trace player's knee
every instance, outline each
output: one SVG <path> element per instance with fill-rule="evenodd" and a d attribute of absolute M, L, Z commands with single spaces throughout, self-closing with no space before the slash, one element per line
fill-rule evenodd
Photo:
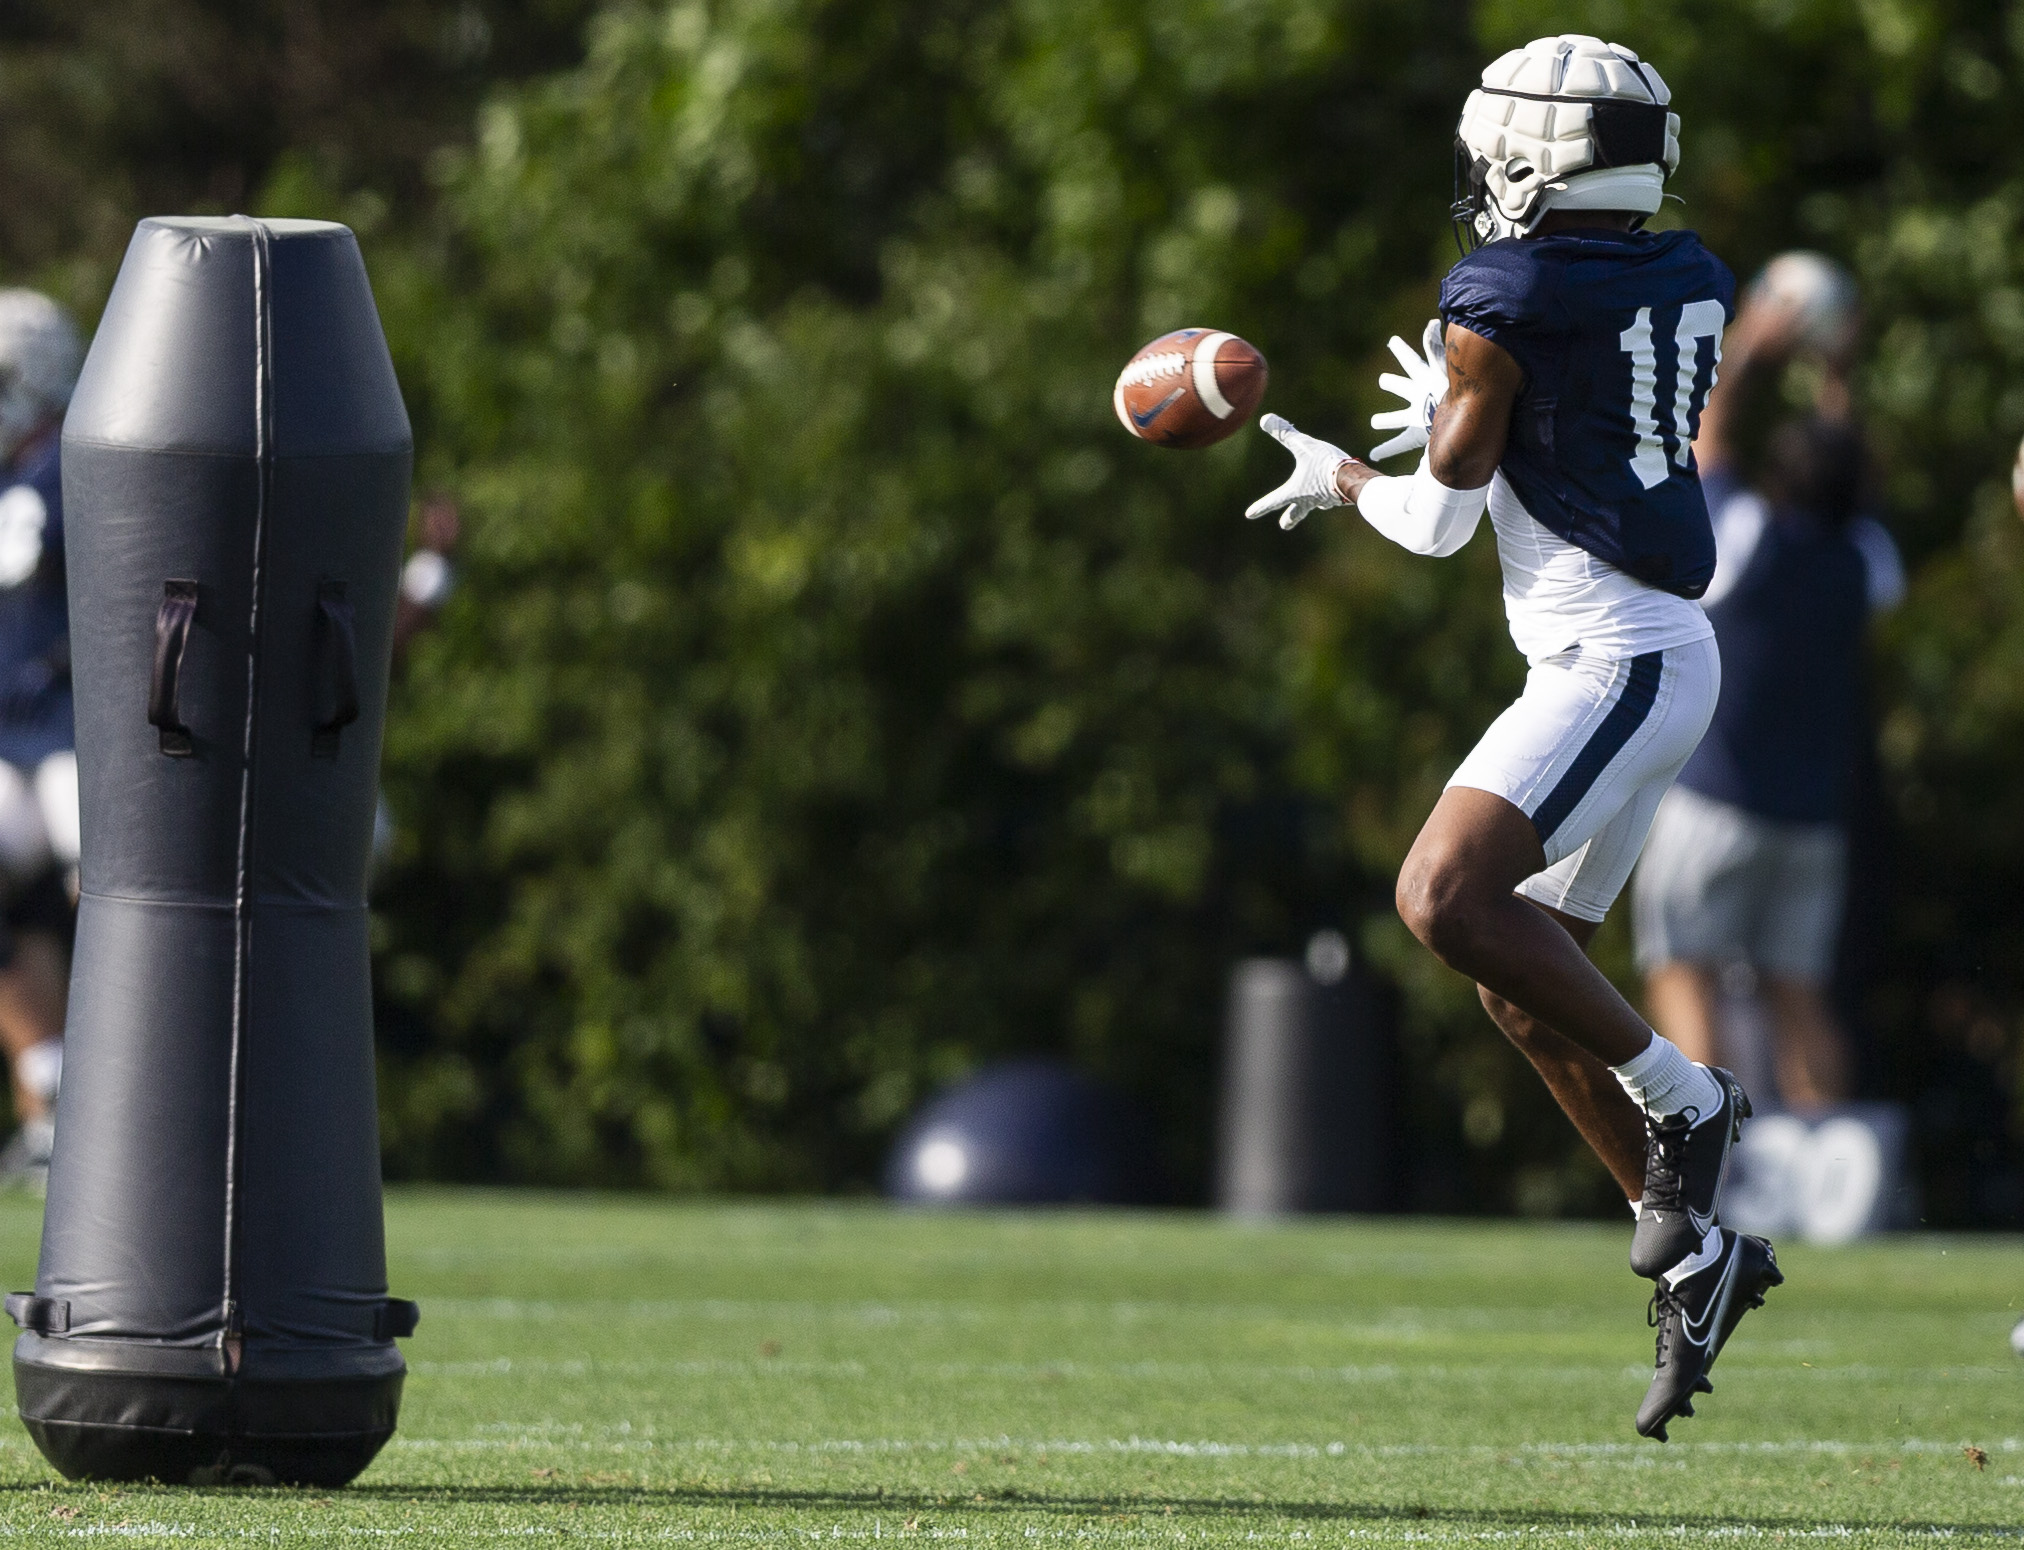
<path fill-rule="evenodd" d="M 1471 960 L 1482 932 L 1481 913 L 1467 871 L 1450 857 L 1422 857 L 1415 855 L 1401 871 L 1394 897 L 1399 916 L 1418 939 L 1445 962 L 1458 966 Z"/>

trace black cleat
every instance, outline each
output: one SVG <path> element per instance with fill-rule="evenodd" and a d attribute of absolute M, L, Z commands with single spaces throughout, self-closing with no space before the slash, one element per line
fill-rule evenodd
<path fill-rule="evenodd" d="M 1712 1393 L 1713 1386 L 1707 1374 L 1746 1312 L 1763 1306 L 1767 1291 L 1783 1284 L 1784 1278 L 1778 1267 L 1772 1245 L 1766 1240 L 1745 1234 L 1738 1234 L 1736 1284 L 1695 1392 Z M 1691 1415 L 1691 1409 L 1680 1413 Z"/>
<path fill-rule="evenodd" d="M 1715 1262 L 1686 1278 L 1676 1289 L 1660 1279 L 1652 1298 L 1650 1320 L 1657 1329 L 1654 1378 L 1636 1418 L 1638 1434 L 1665 1442 L 1670 1420 L 1693 1415 L 1692 1395 L 1713 1391 L 1707 1371 L 1746 1311 L 1763 1303 L 1765 1292 L 1783 1282 L 1769 1244 L 1722 1227 L 1720 1252 Z"/>
<path fill-rule="evenodd" d="M 1704 1067 L 1722 1088 L 1723 1098 L 1715 1113 L 1703 1117 L 1692 1107 L 1662 1121 L 1647 1120 L 1648 1147 L 1644 1189 L 1630 1253 L 1631 1268 L 1639 1275 L 1654 1280 L 1698 1250 L 1717 1217 L 1717 1209 L 1734 1142 L 1752 1109 L 1746 1094 L 1728 1070 L 1718 1067 Z"/>

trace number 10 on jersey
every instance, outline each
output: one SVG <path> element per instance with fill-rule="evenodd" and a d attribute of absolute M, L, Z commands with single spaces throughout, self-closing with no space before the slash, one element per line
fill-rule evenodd
<path fill-rule="evenodd" d="M 1639 439 L 1630 461 L 1632 471 L 1646 490 L 1662 483 L 1669 474 L 1665 441 L 1673 441 L 1672 461 L 1683 470 L 1691 468 L 1691 430 L 1715 381 L 1725 312 L 1719 300 L 1702 300 L 1684 304 L 1675 333 L 1676 351 L 1665 393 L 1660 389 L 1650 307 L 1639 308 L 1633 323 L 1618 336 L 1621 349 L 1631 355 L 1631 418 Z M 1662 401 L 1669 411 L 1670 425 L 1662 432 L 1657 415 Z M 1714 345 L 1703 365 L 1697 341 L 1710 338 Z"/>

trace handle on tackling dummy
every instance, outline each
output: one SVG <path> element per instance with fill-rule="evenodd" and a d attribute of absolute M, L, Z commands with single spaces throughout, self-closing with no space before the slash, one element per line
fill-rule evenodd
<path fill-rule="evenodd" d="M 359 719 L 360 707 L 357 675 L 354 608 L 345 595 L 345 583 L 327 579 L 319 584 L 313 637 L 315 654 L 313 755 L 322 758 L 337 758 L 342 729 Z"/>
<path fill-rule="evenodd" d="M 184 659 L 199 600 L 199 584 L 193 580 L 170 579 L 164 582 L 164 595 L 156 617 L 156 636 L 148 703 L 148 722 L 158 729 L 160 753 L 172 757 L 190 757 L 194 751 L 193 734 L 183 719 L 180 691 Z"/>

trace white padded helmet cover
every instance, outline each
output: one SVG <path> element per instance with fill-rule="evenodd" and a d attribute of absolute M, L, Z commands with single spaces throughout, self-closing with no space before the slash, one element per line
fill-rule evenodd
<path fill-rule="evenodd" d="M 84 352 L 82 337 L 68 314 L 52 298 L 29 289 L 0 289 L 0 459 L 10 459 L 36 426 L 67 407 L 79 375 Z"/>
<path fill-rule="evenodd" d="M 1472 156 L 1488 165 L 1484 184 L 1495 214 L 1514 230 L 1526 230 L 1543 210 L 1545 196 L 1595 164 L 1597 157 L 1591 122 L 1594 102 L 1614 100 L 1666 106 L 1671 94 L 1656 70 L 1628 49 L 1588 35 L 1571 34 L 1536 40 L 1499 58 L 1482 73 L 1482 89 L 1470 93 L 1457 132 Z M 1655 166 L 1647 214 L 1657 209 L 1656 186 L 1679 165 L 1679 116 L 1667 113 L 1663 168 Z"/>

